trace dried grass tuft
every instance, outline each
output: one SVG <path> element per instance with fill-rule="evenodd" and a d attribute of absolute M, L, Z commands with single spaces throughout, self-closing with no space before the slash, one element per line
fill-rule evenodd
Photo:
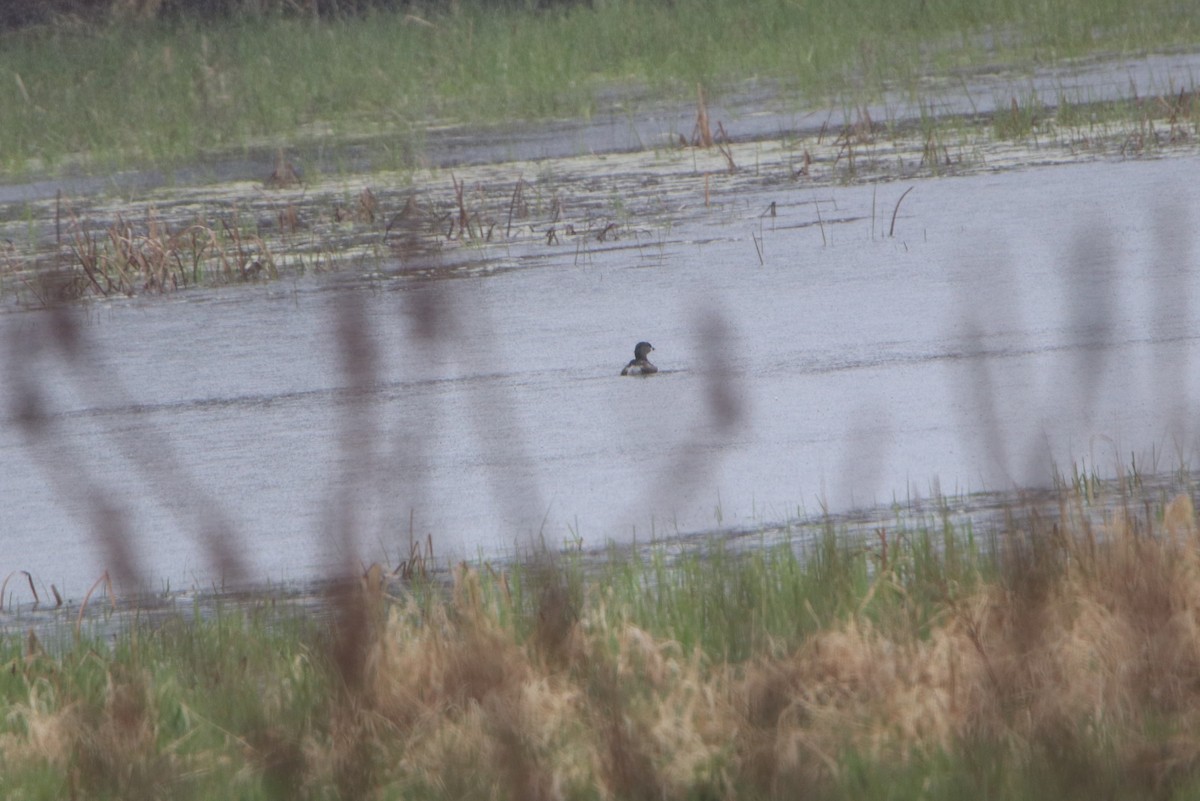
<path fill-rule="evenodd" d="M 0 751 L 6 764 L 19 764 L 31 762 L 43 762 L 60 770 L 65 769 L 75 748 L 79 729 L 78 708 L 73 704 L 59 704 L 52 689 L 33 682 L 29 688 L 26 702 L 9 705 L 4 720 L 14 730 L 0 734 Z"/>
<path fill-rule="evenodd" d="M 1154 723 L 1173 716 L 1194 726 L 1200 704 L 1200 577 L 1192 502 L 1182 495 L 1164 508 L 1161 530 L 1152 531 L 1126 515 L 1113 515 L 1101 529 L 1081 524 L 1080 508 L 1065 503 L 1057 520 L 1015 515 L 1000 579 L 948 595 L 916 628 L 911 615 L 872 616 L 875 593 L 844 618 L 830 623 L 789 651 L 776 645 L 741 664 L 720 664 L 634 623 L 626 611 L 610 609 L 611 594 L 593 592 L 556 635 L 555 658 L 549 658 L 535 619 L 526 642 L 514 635 L 511 596 L 483 591 L 479 574 L 460 568 L 449 603 L 422 605 L 411 599 L 393 609 L 371 655 L 369 703 L 399 739 L 403 768 L 439 792 L 471 794 L 501 785 L 508 798 L 564 798 L 587 789 L 600 798 L 682 798 L 701 793 L 730 797 L 745 790 L 786 798 L 798 787 L 818 788 L 844 781 L 847 753 L 880 765 L 903 765 L 987 743 L 987 749 L 1019 764 L 1046 766 L 1068 785 L 1115 765 L 1124 781 L 1157 786 L 1185 777 L 1200 763 L 1200 737 L 1149 738 Z"/>
<path fill-rule="evenodd" d="M 795 797 L 798 787 L 817 795 L 842 786 L 864 765 L 914 771 L 956 755 L 972 765 L 985 758 L 1044 777 L 1050 787 L 1125 790 L 1136 795 L 1185 785 L 1200 765 L 1200 565 L 1193 503 L 1184 495 L 1164 505 L 1161 519 L 1114 512 L 1101 525 L 1085 524 L 1079 505 L 1064 503 L 1057 518 L 1014 514 L 994 581 L 959 576 L 925 614 L 915 614 L 901 589 L 906 553 L 899 539 L 879 558 L 875 589 L 793 645 L 763 637 L 749 659 L 728 662 L 645 624 L 613 589 L 578 583 L 542 564 L 518 584 L 460 566 L 447 593 L 417 582 L 395 599 L 379 565 L 345 586 L 341 630 L 354 612 L 362 626 L 291 664 L 287 687 L 305 687 L 307 672 L 322 670 L 334 689 L 318 701 L 310 727 L 299 731 L 278 721 L 295 699 L 294 690 L 268 683 L 248 724 L 219 738 L 270 796 L 290 797 L 308 787 L 326 787 L 340 797 L 369 797 L 388 786 L 403 795 L 540 799 L 573 798 Z M 57 693 L 47 682 L 31 681 L 26 700 L 10 706 L 0 749 L 6 767 L 36 760 L 69 772 L 75 787 L 98 787 L 123 797 L 142 797 L 183 770 L 218 771 L 234 757 L 214 750 L 177 757 L 160 743 L 163 689 L 153 687 L 151 673 L 117 662 L 106 670 L 100 703 Z M 52 657 L 33 647 L 8 667 L 32 675 Z M 354 644 L 355 660 L 338 656 L 348 640 Z"/>

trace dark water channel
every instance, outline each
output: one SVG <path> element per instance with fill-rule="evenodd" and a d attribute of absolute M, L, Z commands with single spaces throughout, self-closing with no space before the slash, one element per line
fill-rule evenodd
<path fill-rule="evenodd" d="M 44 421 L 37 439 L 12 416 L 20 381 L 0 388 L 4 504 L 0 504 L 0 564 L 79 597 L 113 557 L 96 535 L 95 497 L 124 513 L 133 565 L 150 587 L 218 585 L 205 532 L 226 524 L 249 576 L 299 582 L 331 571 L 348 535 L 361 559 L 395 562 L 407 554 L 409 537 L 431 535 L 439 558 L 505 553 L 541 537 L 552 546 L 579 539 L 586 545 L 760 525 L 936 495 L 1043 485 L 1075 463 L 1110 475 L 1124 464 L 1169 471 L 1195 459 L 1200 340 L 1194 232 L 1200 219 L 1200 156 L 1127 163 L 1104 162 L 920 181 L 906 200 L 891 239 L 871 205 L 893 207 L 900 186 L 821 189 L 821 225 L 809 190 L 771 190 L 675 224 L 670 239 L 591 253 L 582 263 L 568 246 L 521 253 L 487 245 L 479 258 L 520 260 L 522 268 L 444 281 L 336 276 L 88 305 L 73 310 L 84 351 L 69 366 L 45 343 L 52 316 L 38 310 L 0 314 L 0 340 L 9 344 L 7 375 L 36 375 Z M 643 380 L 617 376 L 639 338 L 652 341 L 661 373 Z M 778 216 L 759 216 L 772 200 Z"/>

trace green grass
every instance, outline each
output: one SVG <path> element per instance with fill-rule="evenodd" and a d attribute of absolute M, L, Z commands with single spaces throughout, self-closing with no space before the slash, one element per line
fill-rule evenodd
<path fill-rule="evenodd" d="M 264 608 L 221 608 L 213 619 L 178 617 L 156 626 L 131 622 L 110 643 L 85 636 L 65 647 L 22 646 L 21 638 L 5 637 L 0 701 L 8 711 L 3 728 L 5 770 L 0 772 L 0 795 L 6 798 L 54 798 L 69 795 L 90 798 L 158 798 L 162 787 L 177 783 L 196 791 L 187 797 L 205 798 L 211 788 L 239 788 L 236 772 L 245 765 L 244 754 L 233 763 L 207 762 L 209 756 L 232 755 L 287 732 L 303 732 L 309 725 L 309 717 L 330 695 L 329 675 L 318 663 L 325 652 L 317 646 L 317 629 L 298 615 L 271 612 Z M 243 784 L 253 788 L 272 782 L 270 767 Z M 181 775 L 196 772 L 195 778 L 181 783 Z"/>
<path fill-rule="evenodd" d="M 264 16 L 222 21 L 114 22 L 97 30 L 63 27 L 0 33 L 0 103 L 7 110 L 0 131 L 0 170 L 17 173 L 80 165 L 93 170 L 193 161 L 200 153 L 383 134 L 374 151 L 377 159 L 413 158 L 428 127 L 435 122 L 485 123 L 558 117 L 585 117 L 597 111 L 603 90 L 648 90 L 653 98 L 691 99 L 699 83 L 714 95 L 749 78 L 769 78 L 800 103 L 838 96 L 852 105 L 891 87 L 913 86 L 920 75 L 988 65 L 1032 66 L 1095 53 L 1135 53 L 1194 44 L 1199 23 L 1184 5 L 1168 0 L 1133 5 L 1117 2 L 1006 0 L 965 3 L 949 0 L 802 2 L 795 0 L 676 0 L 670 3 L 629 0 L 596 0 L 593 7 L 578 5 L 540 12 L 467 3 L 414 11 L 422 21 L 386 13 L 319 21 Z"/>
<path fill-rule="evenodd" d="M 800 787 L 817 799 L 953 798 L 1194 798 L 1200 787 L 1195 721 L 1199 704 L 1200 531 L 1189 495 L 1130 503 L 1116 484 L 1104 508 L 1065 485 L 1049 507 L 1008 509 L 1005 528 L 985 540 L 946 512 L 881 524 L 863 540 L 832 524 L 736 541 L 678 542 L 596 556 L 575 551 L 543 556 L 519 566 L 455 566 L 451 587 L 427 579 L 421 554 L 411 583 L 381 584 L 377 568 L 328 599 L 320 617 L 276 594 L 155 620 L 117 617 L 118 632 L 43 643 L 17 633 L 0 639 L 0 796 L 7 798 L 337 799 L 350 798 L 786 799 Z"/>

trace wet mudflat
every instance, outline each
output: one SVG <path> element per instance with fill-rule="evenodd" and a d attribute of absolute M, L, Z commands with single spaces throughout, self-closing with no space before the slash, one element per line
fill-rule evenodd
<path fill-rule="evenodd" d="M 166 225 L 228 207 L 230 192 L 243 192 L 237 213 L 252 218 L 281 276 L 278 280 L 91 301 L 69 307 L 79 345 L 54 347 L 57 317 L 34 307 L 0 315 L 6 358 L 0 438 L 5 503 L 0 508 L 0 563 L 77 598 L 116 557 L 104 525 L 128 535 L 123 581 L 151 588 L 215 587 L 228 577 L 215 554 L 234 553 L 247 579 L 302 582 L 337 570 L 348 554 L 393 565 L 429 539 L 439 559 L 515 553 L 536 543 L 596 545 L 776 525 L 817 515 L 875 508 L 881 520 L 923 499 L 1051 484 L 1056 469 L 1171 471 L 1194 461 L 1200 341 L 1194 232 L 1200 209 L 1200 154 L 1189 137 L 1164 137 L 1151 152 L 1126 134 L 1033 149 L 962 141 L 930 151 L 925 135 L 884 137 L 851 125 L 841 135 L 749 142 L 705 150 L 672 148 L 536 162 L 502 162 L 433 173 L 423 192 L 381 174 L 270 191 L 257 184 L 180 187 L 139 202 Z M 617 376 L 639 339 L 650 340 L 660 373 L 642 380 Z M 81 216 L 103 225 L 130 207 L 127 201 L 93 200 Z M 5 279 L 20 285 L 31 272 L 14 270 Z"/>

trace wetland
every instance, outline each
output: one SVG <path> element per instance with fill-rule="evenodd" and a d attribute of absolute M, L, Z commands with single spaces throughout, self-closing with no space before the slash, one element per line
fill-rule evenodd
<path fill-rule="evenodd" d="M 539 543 L 582 547 L 781 526 L 874 508 L 886 520 L 896 505 L 1045 486 L 1079 471 L 1108 479 L 1125 469 L 1187 473 L 1196 442 L 1188 400 L 1197 396 L 1191 236 L 1197 207 L 1195 129 L 1188 92 L 1144 101 L 1140 116 L 1063 125 L 1081 112 L 1040 106 L 1036 128 L 1017 140 L 995 134 L 1006 107 L 924 126 L 920 107 L 867 108 L 837 126 L 833 109 L 797 117 L 751 113 L 749 102 L 669 108 L 634 122 L 559 124 L 557 141 L 589 141 L 585 154 L 505 160 L 495 153 L 545 151 L 542 135 L 459 134 L 433 153 L 441 166 L 402 172 L 329 173 L 320 153 L 264 153 L 212 168 L 228 178 L 159 185 L 145 172 L 113 177 L 109 192 L 61 179 L 11 185 L 4 280 L 9 358 L 5 409 L 37 408 L 37 437 L 11 413 L 3 430 L 10 496 L 4 560 L 77 598 L 114 555 L 94 533 L 96 496 L 127 511 L 138 557 L 125 576 L 134 586 L 215 587 L 226 581 L 206 531 L 254 545 L 238 550 L 251 575 L 292 583 L 323 577 L 345 543 L 329 535 L 328 507 L 338 498 L 355 509 L 354 562 L 394 564 L 431 537 L 444 560 L 513 554 Z M 1098 98 L 1138 76 L 1148 87 L 1182 85 L 1194 60 L 1181 55 L 1132 67 L 1126 62 L 1030 79 Z M 614 381 L 636 340 L 652 340 L 663 371 L 651 381 Z M 980 75 L 973 96 L 943 103 L 957 109 L 1018 92 Z M 43 307 L 65 308 L 83 349 L 66 353 L 50 345 L 63 318 Z M 656 145 L 629 149 L 628 130 Z M 358 319 L 352 342 L 339 319 Z"/>
<path fill-rule="evenodd" d="M 237 36 L 218 26 L 207 43 L 169 44 L 158 28 L 123 49 L 125 64 L 201 61 L 186 84 L 204 95 L 214 128 L 168 137 L 54 129 L 43 153 L 5 142 L 0 186 L 0 793 L 11 797 L 1003 798 L 1194 797 L 1196 766 L 1197 55 L 1173 38 L 1162 54 L 1038 59 L 1079 39 L 1070 25 L 1018 42 L 991 27 L 958 40 L 995 54 L 1025 53 L 1034 66 L 940 69 L 938 47 L 921 51 L 920 92 L 893 77 L 906 34 L 858 49 L 835 102 L 778 77 L 510 93 L 525 120 L 462 119 L 461 95 L 401 136 L 340 117 L 287 133 L 238 105 L 247 89 L 229 46 Z M 621 4 L 526 15 L 561 32 Z M 622 378 L 637 340 L 651 340 L 659 373 Z M 50 81 L 14 69 L 19 103 L 37 106 Z M 354 19 L 323 28 L 283 17 L 280 30 L 329 39 Z M 1102 4 L 1088 4 L 1096 42 L 1104 40 Z M 417 15 L 451 32 L 463 17 Z"/>

